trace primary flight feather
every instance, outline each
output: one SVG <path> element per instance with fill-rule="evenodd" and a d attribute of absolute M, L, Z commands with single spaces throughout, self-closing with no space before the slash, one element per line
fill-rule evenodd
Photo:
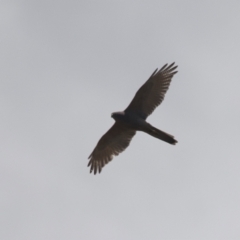
<path fill-rule="evenodd" d="M 177 73 L 175 63 L 173 63 L 168 66 L 168 64 L 164 65 L 160 70 L 156 69 L 150 77 L 141 87 L 137 92 L 128 107 L 122 112 L 118 112 L 112 113 L 111 117 L 114 118 L 115 122 L 111 128 L 103 135 L 90 155 L 89 158 L 90 174 L 93 170 L 94 174 L 101 172 L 102 168 L 115 156 L 124 151 L 129 145 L 131 140 L 136 133 L 136 131 L 142 131 L 154 137 L 174 145 L 177 143 L 173 136 L 158 129 L 146 122 L 147 117 L 154 111 L 156 107 L 160 105 L 163 100 L 168 89 L 173 76 Z"/>

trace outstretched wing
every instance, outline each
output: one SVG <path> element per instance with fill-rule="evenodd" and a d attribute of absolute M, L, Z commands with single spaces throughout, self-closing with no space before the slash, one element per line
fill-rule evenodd
<path fill-rule="evenodd" d="M 125 112 L 131 112 L 136 114 L 140 116 L 145 119 L 154 111 L 156 107 L 160 105 L 163 100 L 168 89 L 173 76 L 177 73 L 177 71 L 173 71 L 178 67 L 173 65 L 176 63 L 172 63 L 172 64 L 168 66 L 167 64 L 163 66 L 160 70 L 156 69 L 147 81 L 141 87 L 137 92 L 129 105 L 125 110 Z"/>
<path fill-rule="evenodd" d="M 93 170 L 95 175 L 98 171 L 100 173 L 103 167 L 110 161 L 111 161 L 114 155 L 116 156 L 120 153 L 124 151 L 129 145 L 131 140 L 137 131 L 133 130 L 132 130 L 124 126 L 119 123 L 115 122 L 113 126 L 103 135 L 97 144 L 97 145 L 89 157 L 90 161 L 89 160 L 88 166 L 90 166 L 90 174 Z"/>

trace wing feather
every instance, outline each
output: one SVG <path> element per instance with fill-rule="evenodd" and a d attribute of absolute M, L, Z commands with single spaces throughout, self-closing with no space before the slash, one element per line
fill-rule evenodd
<path fill-rule="evenodd" d="M 93 171 L 95 175 L 98 171 L 100 173 L 102 169 L 106 164 L 112 160 L 114 155 L 116 156 L 120 153 L 124 151 L 129 145 L 131 140 L 137 131 L 133 130 L 132 130 L 119 123 L 115 122 L 113 126 L 103 135 L 97 144 L 97 145 L 89 157 L 89 161 L 88 166 L 90 166 L 90 173 Z"/>
<path fill-rule="evenodd" d="M 173 71 L 178 67 L 173 65 L 176 63 L 173 63 L 168 66 L 168 64 L 165 64 L 160 70 L 156 69 L 150 77 L 141 87 L 137 92 L 129 105 L 125 110 L 125 112 L 131 112 L 136 114 L 145 119 L 154 111 L 157 106 L 159 106 L 164 99 L 166 93 L 168 89 L 173 76 L 177 73 L 177 71 Z"/>

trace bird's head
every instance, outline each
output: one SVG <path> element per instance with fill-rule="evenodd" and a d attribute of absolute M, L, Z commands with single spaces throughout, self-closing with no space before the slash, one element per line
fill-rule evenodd
<path fill-rule="evenodd" d="M 115 112 L 111 114 L 111 116 L 115 121 L 119 120 L 124 116 L 124 112 Z"/>

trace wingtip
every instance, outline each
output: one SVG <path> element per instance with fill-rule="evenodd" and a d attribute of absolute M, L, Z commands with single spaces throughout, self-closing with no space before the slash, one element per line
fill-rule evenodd
<path fill-rule="evenodd" d="M 165 64 L 159 71 L 159 72 L 164 70 L 167 66 L 169 64 Z"/>
<path fill-rule="evenodd" d="M 156 68 L 154 72 L 151 74 L 150 78 L 153 77 L 158 70 L 158 68 Z"/>
<path fill-rule="evenodd" d="M 88 164 L 87 166 L 90 167 L 90 175 L 92 172 L 95 176 L 98 172 L 100 174 L 102 170 L 102 166 L 99 165 L 94 163 L 93 161 L 92 163 L 92 159 L 91 159 Z"/>

